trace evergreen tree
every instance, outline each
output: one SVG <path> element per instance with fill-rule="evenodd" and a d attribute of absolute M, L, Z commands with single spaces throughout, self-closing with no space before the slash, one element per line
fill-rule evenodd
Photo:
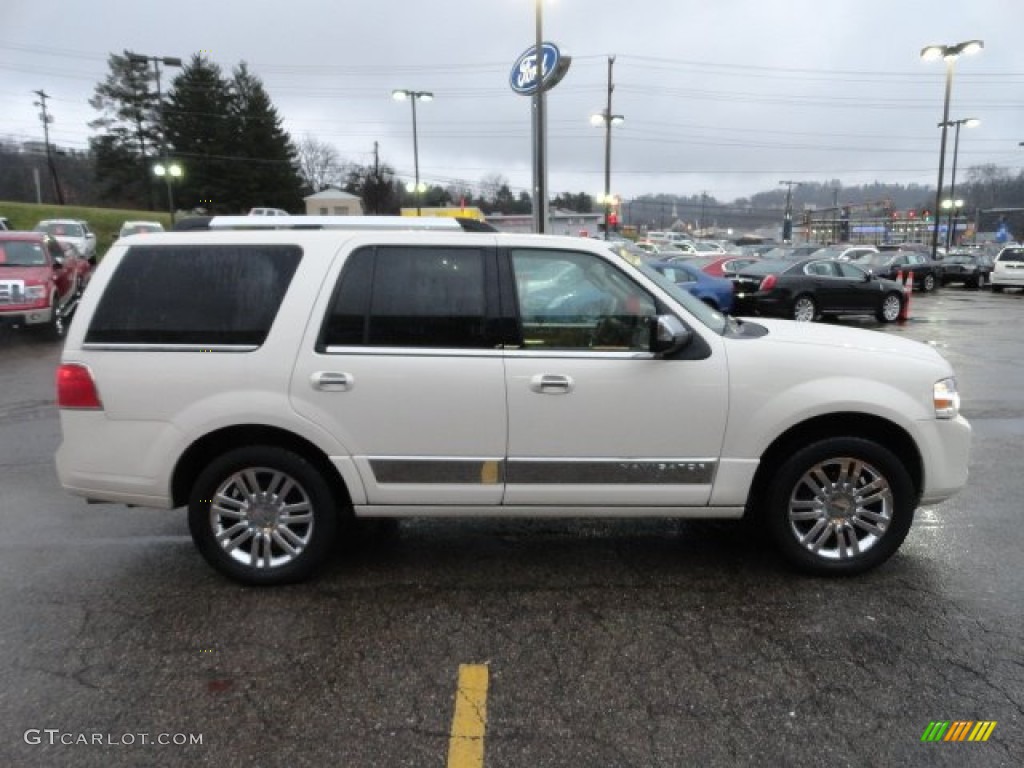
<path fill-rule="evenodd" d="M 368 215 L 393 215 L 399 213 L 402 190 L 395 178 L 394 170 L 386 164 L 377 166 L 364 166 L 354 165 L 349 170 L 344 188 L 345 191 L 358 196 L 362 199 L 364 210 Z"/>
<path fill-rule="evenodd" d="M 125 57 L 111 53 L 108 60 L 110 70 L 105 80 L 96 86 L 90 105 L 101 113 L 100 117 L 90 122 L 88 126 L 101 132 L 99 136 L 90 138 L 90 147 L 95 159 L 95 171 L 102 199 L 127 207 L 156 206 L 150 167 L 152 158 L 156 156 L 160 138 L 155 89 L 151 85 L 155 77 L 148 66 L 131 62 Z"/>
<path fill-rule="evenodd" d="M 233 154 L 239 157 L 245 171 L 232 173 L 240 181 L 237 191 L 239 208 L 245 210 L 254 206 L 278 207 L 294 213 L 303 212 L 302 181 L 298 172 L 298 153 L 291 139 L 282 126 L 282 120 L 258 77 L 252 74 L 243 61 L 235 70 L 232 85 L 233 101 L 232 120 L 236 142 Z"/>
<path fill-rule="evenodd" d="M 174 80 L 165 105 L 164 124 L 169 153 L 183 168 L 183 176 L 174 182 L 176 200 L 180 208 L 201 207 L 216 213 L 237 213 L 242 211 L 242 199 L 238 191 L 244 180 L 244 165 L 233 158 L 238 154 L 239 143 L 233 119 L 235 101 L 231 85 L 224 77 L 219 66 L 197 53 Z"/>

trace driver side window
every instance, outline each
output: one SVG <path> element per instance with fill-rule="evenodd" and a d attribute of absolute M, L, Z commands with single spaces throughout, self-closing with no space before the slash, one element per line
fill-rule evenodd
<path fill-rule="evenodd" d="M 650 330 L 656 314 L 656 304 L 652 297 L 613 265 L 593 254 L 580 252 L 513 249 L 511 253 L 523 345 L 527 349 L 589 350 L 600 351 L 648 351 L 650 344 Z"/>

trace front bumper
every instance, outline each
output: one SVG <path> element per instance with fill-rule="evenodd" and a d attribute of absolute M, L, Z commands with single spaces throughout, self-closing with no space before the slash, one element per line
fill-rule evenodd
<path fill-rule="evenodd" d="M 48 306 L 35 309 L 24 309 L 20 308 L 16 310 L 0 309 L 0 326 L 24 326 L 39 325 L 49 323 L 52 319 L 53 309 Z"/>

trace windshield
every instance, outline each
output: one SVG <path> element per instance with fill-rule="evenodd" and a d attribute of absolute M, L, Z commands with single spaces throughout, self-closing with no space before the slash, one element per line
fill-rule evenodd
<path fill-rule="evenodd" d="M 5 241 L 0 243 L 0 267 L 17 266 L 43 266 L 48 263 L 42 243 L 25 241 Z"/>
<path fill-rule="evenodd" d="M 69 222 L 42 222 L 35 227 L 35 231 L 45 232 L 56 237 L 82 237 L 83 233 L 80 225 Z"/>
<path fill-rule="evenodd" d="M 695 297 L 686 290 L 678 286 L 674 282 L 646 264 L 639 264 L 636 268 L 654 282 L 702 323 L 709 328 L 720 335 L 725 333 L 729 326 L 728 318 L 721 313 L 711 308 Z"/>

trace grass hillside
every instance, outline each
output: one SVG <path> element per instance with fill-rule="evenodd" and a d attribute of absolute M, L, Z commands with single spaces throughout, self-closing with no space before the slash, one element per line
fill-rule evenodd
<path fill-rule="evenodd" d="M 13 229 L 31 230 L 39 220 L 59 218 L 84 219 L 97 236 L 97 254 L 101 257 L 115 240 L 123 222 L 127 220 L 144 220 L 161 222 L 165 228 L 170 228 L 170 214 L 147 211 L 78 206 L 25 203 L 0 201 L 0 216 L 8 218 Z"/>

